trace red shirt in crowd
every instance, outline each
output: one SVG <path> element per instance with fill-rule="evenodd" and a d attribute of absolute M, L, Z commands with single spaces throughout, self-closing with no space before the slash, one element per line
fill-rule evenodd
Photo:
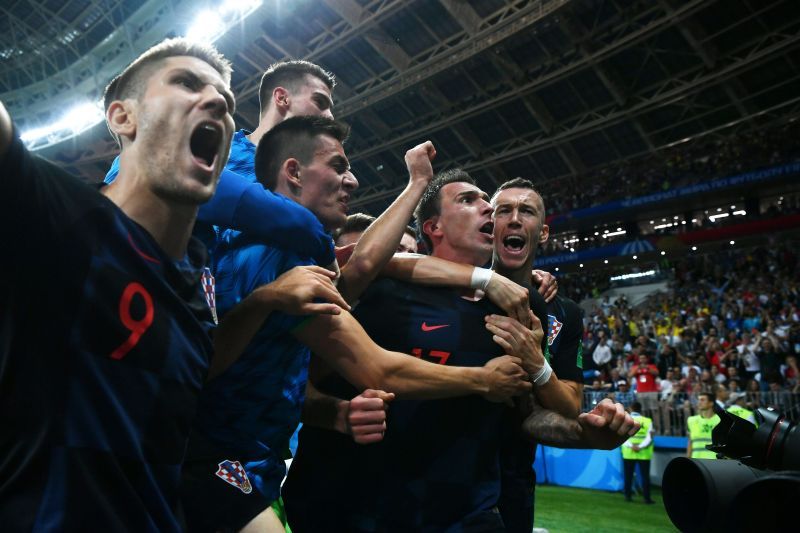
<path fill-rule="evenodd" d="M 641 365 L 643 364 L 636 364 L 631 370 L 633 376 L 637 383 L 636 388 L 637 393 L 656 392 L 658 391 L 658 386 L 656 380 L 658 373 L 657 367 L 652 364 Z"/>

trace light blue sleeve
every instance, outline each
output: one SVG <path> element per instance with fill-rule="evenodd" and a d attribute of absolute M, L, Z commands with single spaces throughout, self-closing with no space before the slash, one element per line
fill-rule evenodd
<path fill-rule="evenodd" d="M 330 265 L 335 259 L 332 239 L 312 212 L 295 202 L 283 196 L 267 190 L 258 182 L 253 183 L 233 171 L 223 169 L 216 193 L 208 203 L 202 205 L 198 213 L 198 222 L 215 225 L 221 228 L 231 228 L 242 232 L 269 245 L 290 250 L 302 256 L 312 257 L 319 265 Z M 109 184 L 115 180 L 119 170 L 119 155 L 113 162 L 103 182 Z"/>

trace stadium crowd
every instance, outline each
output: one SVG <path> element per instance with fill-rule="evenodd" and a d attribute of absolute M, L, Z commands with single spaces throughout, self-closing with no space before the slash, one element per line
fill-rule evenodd
<path fill-rule="evenodd" d="M 586 405 L 611 395 L 624 404 L 644 397 L 643 407 L 654 419 L 657 430 L 669 434 L 682 434 L 685 419 L 696 408 L 698 393 L 711 392 L 722 402 L 731 404 L 741 399 L 749 410 L 770 406 L 785 412 L 792 420 L 800 418 L 799 404 L 798 359 L 800 355 L 800 289 L 797 273 L 796 240 L 748 249 L 732 249 L 696 256 L 689 256 L 674 263 L 675 277 L 667 291 L 651 295 L 640 305 L 633 307 L 622 297 L 612 301 L 606 297 L 587 314 L 585 338 Z M 563 285 L 580 284 L 583 280 L 568 274 Z"/>
<path fill-rule="evenodd" d="M 758 220 L 765 220 L 800 213 L 800 194 L 788 194 L 764 201 L 758 211 L 745 212 L 740 206 L 732 210 L 725 208 L 726 217 L 713 219 L 708 217 L 716 213 L 702 210 L 695 212 L 691 221 L 687 224 L 683 224 L 682 215 L 667 227 L 662 227 L 667 218 L 649 224 L 645 221 L 638 222 L 635 233 L 619 232 L 622 228 L 618 225 L 601 228 L 587 234 L 579 234 L 573 231 L 556 234 L 542 247 L 542 256 L 562 254 L 582 249 L 604 246 L 613 243 L 657 236 L 682 234 L 687 232 L 728 226 Z"/>
<path fill-rule="evenodd" d="M 543 182 L 539 185 L 547 191 L 551 214 L 562 214 L 574 210 L 602 204 L 615 199 L 630 198 L 684 186 L 792 161 L 800 155 L 800 150 L 795 140 L 800 132 L 800 122 L 792 121 L 765 129 L 737 134 L 723 140 L 694 139 L 657 152 L 628 160 L 580 175 L 566 177 Z"/>

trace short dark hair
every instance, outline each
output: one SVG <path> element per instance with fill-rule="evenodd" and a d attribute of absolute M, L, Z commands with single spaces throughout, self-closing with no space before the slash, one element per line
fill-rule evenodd
<path fill-rule="evenodd" d="M 465 182 L 476 186 L 475 180 L 464 170 L 457 168 L 444 171 L 436 175 L 431 181 L 424 192 L 415 212 L 416 223 L 420 233 L 429 251 L 433 251 L 433 244 L 429 236 L 424 232 L 423 227 L 424 222 L 433 217 L 438 216 L 441 212 L 441 203 L 440 192 L 443 187 L 451 183 Z"/>
<path fill-rule="evenodd" d="M 543 197 L 536 188 L 532 181 L 521 177 L 516 177 L 501 184 L 496 190 L 492 196 L 491 203 L 493 203 L 498 194 L 503 191 L 508 189 L 515 188 L 527 189 L 531 190 L 542 199 L 542 205 L 544 208 L 544 202 Z"/>
<path fill-rule="evenodd" d="M 148 49 L 131 63 L 106 86 L 104 93 L 104 110 L 107 111 L 113 101 L 131 98 L 139 98 L 143 93 L 150 75 L 159 62 L 170 57 L 183 56 L 195 57 L 207 63 L 219 73 L 226 84 L 230 85 L 232 69 L 231 64 L 217 49 L 210 45 L 199 43 L 183 38 L 171 38 L 163 41 Z M 120 138 L 111 131 L 112 136 L 121 147 Z"/>
<path fill-rule="evenodd" d="M 701 396 L 705 396 L 707 397 L 709 401 L 713 403 L 716 399 L 716 397 L 714 393 L 710 392 L 702 392 L 698 393 L 698 400 Z"/>
<path fill-rule="evenodd" d="M 292 92 L 298 91 L 305 82 L 306 76 L 316 77 L 325 83 L 331 91 L 335 85 L 335 78 L 333 74 L 325 70 L 320 66 L 305 60 L 292 60 L 272 64 L 262 76 L 259 89 L 260 114 L 263 115 L 269 105 L 272 93 L 276 87 L 283 87 Z"/>
<path fill-rule="evenodd" d="M 333 237 L 334 241 L 338 241 L 339 237 L 347 233 L 364 232 L 376 219 L 376 217 L 363 213 L 355 213 L 347 216 L 344 225 L 333 232 Z"/>
<path fill-rule="evenodd" d="M 418 236 L 418 232 L 417 229 L 412 226 L 409 225 L 404 228 L 404 232 L 409 235 L 416 240 L 417 240 Z"/>
<path fill-rule="evenodd" d="M 631 401 L 630 407 L 631 411 L 639 412 L 643 409 L 641 403 L 637 401 L 633 401 L 632 403 Z"/>
<path fill-rule="evenodd" d="M 296 158 L 303 164 L 309 164 L 313 157 L 317 144 L 317 137 L 325 135 L 330 136 L 343 144 L 349 133 L 349 127 L 345 124 L 325 117 L 305 116 L 296 116 L 283 121 L 272 128 L 263 136 L 258 145 L 255 158 L 255 173 L 260 183 L 269 190 L 275 190 L 281 165 L 289 158 Z"/>

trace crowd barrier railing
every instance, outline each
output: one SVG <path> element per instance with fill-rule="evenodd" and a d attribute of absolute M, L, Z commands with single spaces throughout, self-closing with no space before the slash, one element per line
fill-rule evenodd
<path fill-rule="evenodd" d="M 642 404 L 641 414 L 652 418 L 655 434 L 665 436 L 686 436 L 686 421 L 688 417 L 697 414 L 697 395 L 680 392 L 667 394 L 657 393 L 643 394 L 617 398 L 615 392 L 593 391 L 584 389 L 583 410 L 588 411 L 602 399 L 608 397 L 621 402 L 628 407 L 629 403 L 635 399 Z M 795 393 L 788 391 L 769 391 L 765 392 L 746 392 L 744 407 L 752 411 L 760 407 L 771 407 L 786 415 L 791 421 L 796 422 L 800 421 L 800 393 Z"/>

